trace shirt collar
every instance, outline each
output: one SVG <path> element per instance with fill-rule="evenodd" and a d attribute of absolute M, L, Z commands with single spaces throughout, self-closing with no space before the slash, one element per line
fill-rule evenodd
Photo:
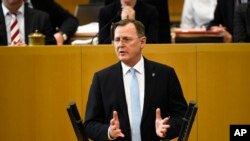
<path fill-rule="evenodd" d="M 2 1 L 2 7 L 4 16 L 8 15 L 9 11 L 9 9 L 7 9 L 7 8 L 3 3 Z M 18 14 L 23 14 L 24 12 L 24 3 L 22 3 L 22 4 L 18 10 Z"/>
<path fill-rule="evenodd" d="M 143 74 L 144 70 L 144 59 L 142 55 L 141 58 L 137 63 L 137 64 L 133 66 L 135 67 L 133 67 L 138 73 Z M 122 61 L 121 63 L 122 67 L 123 75 L 126 75 L 131 67 L 130 67 L 124 63 Z"/>

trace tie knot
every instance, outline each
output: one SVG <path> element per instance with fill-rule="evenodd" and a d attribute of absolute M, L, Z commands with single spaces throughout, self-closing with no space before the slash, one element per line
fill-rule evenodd
<path fill-rule="evenodd" d="M 130 68 L 130 71 L 132 75 L 135 75 L 136 69 L 132 68 Z"/>
<path fill-rule="evenodd" d="M 12 17 L 15 17 L 16 19 L 17 13 L 15 12 L 11 12 L 7 13 Z"/>

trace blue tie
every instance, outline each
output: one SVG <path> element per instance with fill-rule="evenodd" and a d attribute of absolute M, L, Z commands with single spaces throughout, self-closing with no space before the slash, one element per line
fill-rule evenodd
<path fill-rule="evenodd" d="M 139 87 L 137 78 L 135 72 L 136 74 L 136 70 L 133 68 L 130 69 L 131 77 L 131 87 L 130 85 L 131 101 L 132 121 L 131 125 L 132 135 L 132 141 L 141 141 L 140 127 L 141 121 L 141 113 L 140 104 L 139 91 Z"/>

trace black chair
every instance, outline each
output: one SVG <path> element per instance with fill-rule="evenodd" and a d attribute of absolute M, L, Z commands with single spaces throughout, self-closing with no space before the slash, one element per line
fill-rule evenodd
<path fill-rule="evenodd" d="M 188 107 L 187 112 L 186 110 L 185 117 L 184 116 L 183 121 L 179 135 L 178 141 L 188 141 L 189 135 L 194 121 L 198 108 L 197 104 L 195 103 L 197 102 L 191 101 L 190 100 Z"/>
<path fill-rule="evenodd" d="M 100 9 L 105 5 L 102 3 L 92 3 L 90 4 L 79 4 L 77 5 L 75 10 L 75 14 L 74 14 L 77 19 L 79 20 L 79 24 L 82 25 L 87 24 L 91 22 L 98 22 L 98 17 Z"/>
<path fill-rule="evenodd" d="M 85 133 L 83 126 L 82 120 L 81 118 L 75 102 L 71 102 L 68 106 L 67 109 L 68 114 L 73 127 L 75 133 L 78 141 L 88 141 L 88 139 Z"/>

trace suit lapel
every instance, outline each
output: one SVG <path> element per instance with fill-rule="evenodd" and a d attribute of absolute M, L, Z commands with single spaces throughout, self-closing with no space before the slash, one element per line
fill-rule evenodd
<path fill-rule="evenodd" d="M 120 113 L 124 118 L 125 119 L 129 119 L 128 114 L 128 110 L 126 100 L 124 85 L 123 78 L 123 76 L 121 64 L 120 62 L 115 65 L 115 69 L 112 72 L 112 80 L 113 78 L 112 82 L 114 82 L 114 89 L 115 87 L 117 88 L 117 92 L 118 92 L 116 96 L 117 96 L 117 102 L 116 107 L 120 109 L 121 113 Z M 125 121 L 129 124 L 129 120 Z M 115 86 L 116 84 L 117 86 L 117 87 Z"/>
<path fill-rule="evenodd" d="M 0 46 L 2 44 L 3 45 L 7 45 L 7 36 L 6 32 L 7 34 L 5 19 L 2 8 L 1 4 L 0 6 L 0 38 L 1 42 L 0 40 Z"/>
<path fill-rule="evenodd" d="M 145 62 L 144 60 L 145 72 L 145 89 L 144 104 L 142 118 L 142 123 L 143 121 L 147 115 L 151 106 L 152 106 L 152 103 L 151 102 L 153 98 L 151 97 L 155 96 L 153 94 L 155 88 L 155 84 L 156 78 L 157 77 L 155 69 L 151 62 L 145 58 L 144 57 Z M 152 114 L 151 112 L 150 114 Z"/>
<path fill-rule="evenodd" d="M 32 29 L 28 26 L 31 26 L 30 21 L 30 19 L 31 15 L 27 5 L 25 3 L 24 14 L 24 24 L 25 28 L 24 26 L 25 36 L 25 41 L 27 45 L 28 43 L 28 37 L 29 33 L 33 33 L 29 30 Z"/>

